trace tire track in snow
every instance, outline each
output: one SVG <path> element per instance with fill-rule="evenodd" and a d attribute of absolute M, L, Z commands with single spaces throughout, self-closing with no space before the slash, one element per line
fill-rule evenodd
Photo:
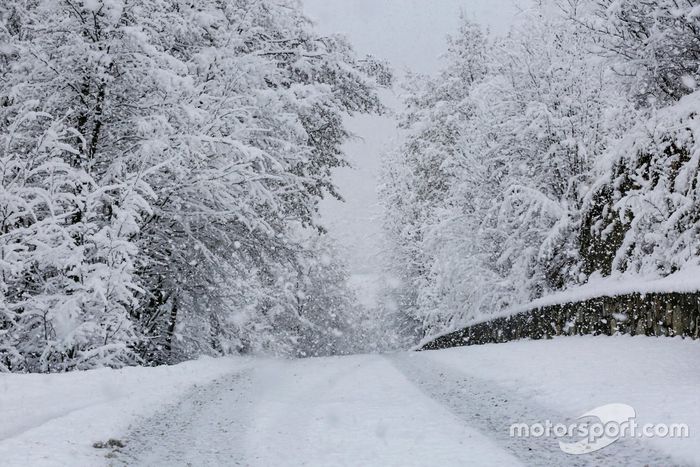
<path fill-rule="evenodd" d="M 515 459 L 471 428 L 467 427 L 450 412 L 420 391 L 383 357 L 374 355 L 286 361 L 261 361 L 251 369 L 193 389 L 180 401 L 141 423 L 126 439 L 126 448 L 110 461 L 113 466 L 217 466 L 221 465 L 280 466 L 367 466 L 491 465 L 514 465 Z"/>
<path fill-rule="evenodd" d="M 248 419 L 248 412 L 254 403 L 252 369 L 249 368 L 218 379 L 208 384 L 194 387 L 178 402 L 167 407 L 144 421 L 137 427 L 132 430 L 125 440 L 127 447 L 117 453 L 108 465 L 115 466 L 142 466 L 146 467 L 165 466 L 227 466 L 246 465 L 245 454 L 241 449 L 245 435 L 245 426 L 241 423 Z"/>
<path fill-rule="evenodd" d="M 633 439 L 622 439 L 600 451 L 580 456 L 569 455 L 561 451 L 555 438 L 518 438 L 510 436 L 510 424 L 515 423 L 536 423 L 547 420 L 570 424 L 575 420 L 545 407 L 539 406 L 530 400 L 524 400 L 490 382 L 455 372 L 417 353 L 386 356 L 394 366 L 427 395 L 447 408 L 467 425 L 473 427 L 492 439 L 526 465 L 566 465 L 570 466 L 609 465 L 671 466 L 678 464 L 668 457 L 644 445 L 642 441 Z"/>

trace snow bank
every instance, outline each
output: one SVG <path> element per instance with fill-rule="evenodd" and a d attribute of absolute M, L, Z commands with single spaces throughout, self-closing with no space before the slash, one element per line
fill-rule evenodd
<path fill-rule="evenodd" d="M 487 318 L 483 317 L 473 323 L 487 321 L 495 318 L 507 316 L 543 307 L 583 301 L 601 297 L 610 297 L 638 293 L 642 294 L 655 293 L 691 293 L 700 291 L 700 267 L 689 267 L 663 278 L 653 277 L 630 276 L 626 275 L 618 277 L 593 277 L 584 285 L 577 287 L 573 287 L 558 293 L 552 294 L 529 303 L 509 308 L 498 314 Z"/>
<path fill-rule="evenodd" d="M 521 341 L 502 344 L 466 347 L 439 351 L 423 352 L 419 354 L 457 371 L 495 382 L 524 399 L 533 401 L 533 405 L 550 407 L 573 419 L 596 407 L 611 403 L 622 403 L 630 405 L 636 410 L 638 423 L 685 423 L 689 424 L 690 439 L 649 439 L 653 447 L 668 454 L 680 463 L 700 464 L 700 374 L 697 369 L 700 358 L 700 345 L 695 341 L 681 339 L 619 336 L 611 337 L 582 336 L 558 338 L 545 341 Z M 555 424 L 565 420 L 552 420 Z"/>
<path fill-rule="evenodd" d="M 700 291 L 700 267 L 689 267 L 662 278 L 624 275 L 617 277 L 593 277 L 584 285 L 567 289 L 538 299 L 530 302 L 510 307 L 492 314 L 482 314 L 460 325 L 422 339 L 413 349 L 418 351 L 429 342 L 467 327 L 501 318 L 504 318 L 545 307 L 581 302 L 602 297 L 612 297 L 637 293 L 641 294 L 660 293 L 692 293 Z"/>
<path fill-rule="evenodd" d="M 62 374 L 0 374 L 0 464 L 10 466 L 65 466 L 89 466 L 104 463 L 104 455 L 109 451 L 92 448 L 94 442 L 104 442 L 111 438 L 119 439 L 127 433 L 131 424 L 154 413 L 164 405 L 174 402 L 195 384 L 205 384 L 225 374 L 246 368 L 250 360 L 242 358 L 203 359 L 177 365 L 152 368 L 128 368 L 120 370 L 103 369 Z"/>

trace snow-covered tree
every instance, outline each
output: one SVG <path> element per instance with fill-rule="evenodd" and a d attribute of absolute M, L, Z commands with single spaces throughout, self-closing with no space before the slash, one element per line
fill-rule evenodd
<path fill-rule="evenodd" d="M 595 182 L 585 200 L 579 243 L 583 273 L 605 275 L 622 273 L 663 276 L 695 264 L 698 250 L 696 231 L 696 194 L 697 162 L 695 158 L 697 91 L 700 35 L 698 25 L 700 6 L 695 2 L 679 2 L 658 0 L 635 2 L 599 2 L 581 22 L 584 28 L 596 36 L 596 53 L 606 58 L 621 75 L 619 89 L 636 107 L 636 122 L 627 125 L 627 130 L 619 142 L 611 146 L 603 153 Z"/>
<path fill-rule="evenodd" d="M 627 77 L 627 90 L 640 106 L 660 106 L 679 99 L 696 89 L 700 74 L 697 64 L 700 60 L 700 30 L 698 26 L 700 15 L 700 4 L 694 0 L 602 0 L 594 2 L 583 2 L 585 15 L 574 19 L 585 27 L 585 31 L 595 36 L 598 52 L 607 58 L 618 73 Z"/>
<path fill-rule="evenodd" d="M 684 97 L 678 102 L 656 112 L 647 120 L 642 121 L 632 128 L 622 141 L 611 149 L 607 155 L 607 167 L 589 194 L 585 208 L 585 221 L 581 235 L 581 247 L 585 270 L 588 274 L 597 273 L 605 275 L 622 273 L 646 276 L 665 276 L 681 269 L 698 265 L 700 216 L 698 198 L 700 155 L 698 143 L 700 137 L 697 113 L 700 96 L 697 92 Z"/>
<path fill-rule="evenodd" d="M 0 160 L 3 170 L 0 204 L 3 220 L 1 241 L 2 257 L 3 319 L 0 326 L 0 366 L 15 371 L 56 371 L 105 365 L 120 365 L 133 362 L 136 358 L 128 346 L 136 340 L 128 312 L 135 304 L 139 288 L 133 276 L 136 248 L 130 240 L 147 205 L 140 195 L 137 180 L 127 180 L 101 187 L 85 168 L 70 165 L 80 151 L 71 145 L 77 132 L 65 126 L 65 122 L 40 111 L 25 110 L 15 116 L 2 141 Z"/>
<path fill-rule="evenodd" d="M 634 101 L 624 90 L 630 84 L 616 73 L 610 58 L 601 55 L 599 37 L 590 33 L 589 20 L 592 9 L 573 9 L 562 15 L 542 6 L 524 15 L 507 37 L 488 41 L 471 25 L 462 26 L 458 40 L 451 40 L 447 66 L 436 81 L 409 91 L 407 118 L 412 130 L 405 145 L 387 159 L 384 196 L 389 212 L 388 230 L 398 270 L 407 273 L 413 309 L 429 332 L 455 326 L 587 280 L 579 242 L 589 188 L 598 177 L 598 163 L 602 156 L 631 125 L 638 113 Z M 416 112 L 417 102 L 426 104 Z"/>
<path fill-rule="evenodd" d="M 10 261 L 4 273 L 4 308 L 11 313 L 4 322 L 3 348 L 13 357 L 4 366 L 11 370 L 54 371 L 104 365 L 120 365 L 136 360 L 130 346 L 136 340 L 129 314 L 141 290 L 133 272 L 137 251 L 133 238 L 143 217 L 149 210 L 146 198 L 152 195 L 150 188 L 117 157 L 100 152 L 103 129 L 103 102 L 106 94 L 99 90 L 107 78 L 99 54 L 89 55 L 84 48 L 86 37 L 72 34 L 61 25 L 72 27 L 69 16 L 56 13 L 55 5 L 8 2 L 2 8 L 3 61 L 7 64 L 0 89 L 0 132 L 2 138 L 4 230 L 2 243 Z M 82 63 L 70 62 L 81 56 Z"/>
<path fill-rule="evenodd" d="M 448 38 L 449 48 L 445 58 L 446 66 L 438 77 L 408 76 L 405 104 L 406 108 L 400 123 L 408 134 L 406 143 L 386 158 L 384 165 L 383 201 L 386 214 L 385 229 L 389 241 L 393 273 L 403 284 L 393 292 L 397 306 L 410 316 L 418 314 L 431 306 L 429 299 L 420 292 L 429 289 L 433 277 L 430 270 L 432 261 L 431 255 L 424 242 L 426 235 L 446 200 L 453 180 L 449 165 L 461 150 L 459 143 L 473 111 L 469 97 L 470 87 L 482 79 L 486 71 L 486 38 L 477 25 L 464 18 L 457 34 Z"/>
<path fill-rule="evenodd" d="M 184 125 L 169 130 L 178 138 L 177 153 L 185 146 L 191 158 L 172 172 L 159 172 L 163 179 L 151 182 L 154 186 L 168 187 L 146 232 L 155 236 L 155 246 L 144 248 L 155 256 L 147 273 L 155 299 L 146 313 L 150 332 L 156 335 L 156 350 L 172 351 L 173 334 L 187 335 L 177 330 L 178 310 L 197 308 L 213 316 L 234 312 L 242 304 L 219 293 L 228 281 L 248 277 L 253 285 L 244 289 L 251 291 L 262 324 L 270 334 L 259 347 L 270 348 L 276 340 L 272 334 L 285 332 L 276 315 L 289 312 L 288 296 L 280 291 L 306 249 L 292 240 L 299 226 L 312 228 L 319 200 L 328 194 L 337 196 L 330 177 L 332 169 L 346 164 L 340 146 L 349 135 L 342 124 L 346 113 L 381 111 L 380 103 L 347 44 L 338 39 L 315 36 L 309 29 L 308 22 L 288 4 L 238 0 L 221 7 L 215 1 L 203 15 L 212 23 L 207 33 L 195 27 L 189 38 L 202 34 L 187 65 L 189 72 L 188 94 L 175 97 L 175 101 L 188 103 L 187 117 L 177 117 Z M 184 18 L 182 29 L 200 20 Z M 243 340 L 258 341 L 262 336 L 243 336 Z M 172 249 L 159 247 L 173 243 Z M 166 19 L 163 27 L 174 22 Z"/>
<path fill-rule="evenodd" d="M 316 215 L 320 198 L 336 194 L 330 170 L 346 164 L 341 146 L 349 135 L 342 120 L 349 113 L 382 111 L 371 75 L 386 82 L 391 74 L 381 62 L 357 59 L 344 39 L 316 35 L 295 1 L 260 0 L 127 2 L 120 0 L 73 0 L 28 2 L 11 0 L 0 6 L 0 134 L 5 144 L 1 154 L 7 167 L 3 184 L 6 220 L 3 241 L 12 262 L 7 261 L 0 343 L 7 360 L 2 368 L 50 371 L 129 362 L 139 355 L 147 364 L 172 361 L 200 354 L 264 349 L 296 351 L 281 339 L 289 330 L 275 326 L 278 314 L 292 313 L 283 284 L 320 250 L 294 240 L 299 230 L 320 231 Z M 45 324 L 45 337 L 30 342 L 22 333 L 35 333 L 36 321 Z"/>

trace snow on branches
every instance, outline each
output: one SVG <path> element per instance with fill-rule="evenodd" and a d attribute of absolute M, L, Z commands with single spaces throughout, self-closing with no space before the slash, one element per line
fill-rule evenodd
<path fill-rule="evenodd" d="M 343 124 L 343 115 L 382 111 L 366 61 L 357 59 L 342 38 L 317 36 L 295 2 L 262 0 L 124 2 L 117 0 L 28 2 L 10 0 L 0 5 L 0 159 L 3 169 L 0 204 L 2 215 L 2 312 L 0 320 L 0 369 L 15 371 L 55 371 L 140 362 L 150 364 L 174 361 L 196 355 L 258 350 L 295 352 L 294 342 L 306 331 L 304 317 L 282 320 L 287 326 L 273 326 L 279 314 L 296 315 L 282 289 L 304 270 L 298 265 L 309 256 L 320 255 L 315 242 L 298 240 L 323 229 L 315 222 L 319 199 L 328 194 L 336 195 L 330 169 L 347 164 L 340 147 L 349 135 Z M 371 73 L 387 81 L 388 71 L 382 63 L 373 62 Z M 328 293 L 343 295 L 343 275 L 336 275 L 337 287 L 327 287 Z"/>
<path fill-rule="evenodd" d="M 543 2 L 524 15 L 505 38 L 489 38 L 466 20 L 451 40 L 444 68 L 438 78 L 412 77 L 408 87 L 403 125 L 407 130 L 407 142 L 386 159 L 383 196 L 387 209 L 386 230 L 392 249 L 392 259 L 405 287 L 398 293 L 406 311 L 423 322 L 424 333 L 438 332 L 588 281 L 592 275 L 633 274 L 664 276 L 697 263 L 699 249 L 697 121 L 698 99 L 698 7 L 694 3 L 659 0 L 631 1 Z"/>

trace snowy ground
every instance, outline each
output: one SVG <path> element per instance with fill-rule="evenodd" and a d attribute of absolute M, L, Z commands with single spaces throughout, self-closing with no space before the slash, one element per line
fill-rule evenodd
<path fill-rule="evenodd" d="M 203 359 L 171 367 L 145 368 L 132 368 L 116 371 L 107 369 L 65 374 L 43 375 L 34 374 L 24 375 L 0 373 L 0 466 L 82 466 L 106 464 L 105 452 L 91 447 L 96 442 L 104 442 L 111 438 L 117 438 L 127 433 L 135 422 L 160 410 L 165 404 L 174 403 L 196 385 L 205 385 L 220 377 L 242 370 L 250 365 L 249 359 Z"/>
<path fill-rule="evenodd" d="M 679 464 L 700 465 L 700 440 L 695 433 L 700 425 L 700 374 L 697 370 L 700 352 L 698 342 L 634 337 L 583 337 L 472 347 L 433 352 L 284 361 L 237 359 L 202 360 L 168 368 L 105 370 L 59 375 L 0 375 L 0 464 L 9 466 L 44 465 L 266 465 L 517 465 L 568 464 L 664 465 Z M 595 453 L 572 457 L 560 451 L 555 439 L 510 438 L 508 428 L 513 422 L 570 421 L 592 408 L 609 403 L 626 403 L 635 408 L 640 422 L 688 423 L 691 439 L 623 440 Z M 93 443 L 117 438 L 127 446 L 118 450 L 93 448 Z"/>

